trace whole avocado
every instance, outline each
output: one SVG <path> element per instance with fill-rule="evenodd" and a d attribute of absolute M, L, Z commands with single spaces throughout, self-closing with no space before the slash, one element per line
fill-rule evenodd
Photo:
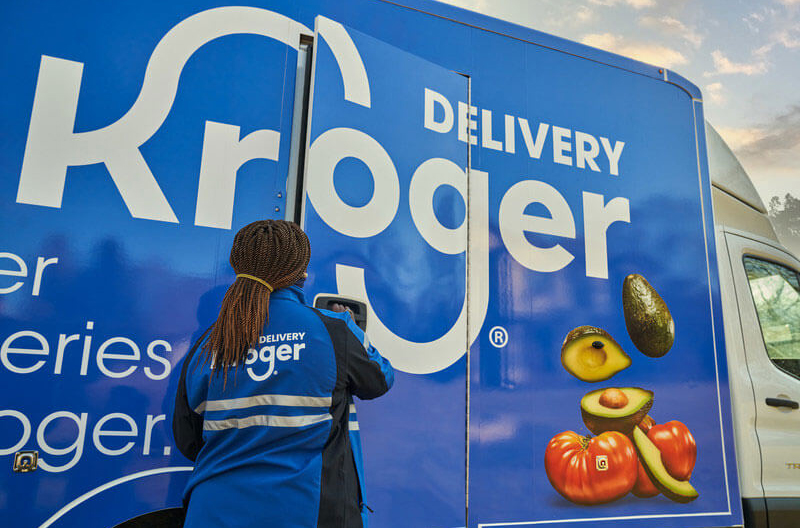
<path fill-rule="evenodd" d="M 622 291 L 623 309 L 627 330 L 632 341 L 638 350 L 649 357 L 656 358 L 664 356 L 673 345 L 675 332 L 673 319 L 667 305 L 658 293 L 648 282 L 644 277 L 638 274 L 631 274 L 625 278 Z"/>

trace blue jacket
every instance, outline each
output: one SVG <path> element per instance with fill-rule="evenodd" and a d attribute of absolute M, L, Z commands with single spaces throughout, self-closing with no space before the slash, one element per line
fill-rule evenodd
<path fill-rule="evenodd" d="M 222 376 L 211 377 L 211 367 L 201 361 L 197 348 L 185 358 L 176 398 L 173 427 L 176 443 L 181 452 L 196 463 L 183 496 L 188 509 L 184 527 L 361 528 L 365 525 L 360 443 L 352 396 L 370 400 L 383 394 L 393 385 L 393 370 L 348 315 L 308 307 L 301 288 L 291 287 L 273 291 L 269 303 L 269 322 L 264 328 L 258 349 L 250 349 L 243 364 L 230 370 L 224 390 Z"/>

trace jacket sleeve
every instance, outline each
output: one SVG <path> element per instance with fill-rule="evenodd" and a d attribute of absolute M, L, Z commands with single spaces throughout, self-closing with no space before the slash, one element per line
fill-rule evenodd
<path fill-rule="evenodd" d="M 389 361 L 381 355 L 370 342 L 365 332 L 360 329 L 348 315 L 345 319 L 348 328 L 346 349 L 347 359 L 347 380 L 350 392 L 361 399 L 372 399 L 380 396 L 387 392 L 392 386 L 394 381 L 394 370 Z"/>
<path fill-rule="evenodd" d="M 177 448 L 187 458 L 192 461 L 196 460 L 198 454 L 204 443 L 202 435 L 203 431 L 203 416 L 195 411 L 189 404 L 186 383 L 186 377 L 187 369 L 198 346 L 208 332 L 208 330 L 195 343 L 184 359 L 176 395 L 172 422 L 173 433 Z"/>

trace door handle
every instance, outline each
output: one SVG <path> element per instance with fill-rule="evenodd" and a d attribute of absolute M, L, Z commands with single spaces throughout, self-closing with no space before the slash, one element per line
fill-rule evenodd
<path fill-rule="evenodd" d="M 780 398 L 766 398 L 766 404 L 770 406 L 777 407 L 785 407 L 791 409 L 798 409 L 800 406 L 797 402 L 792 400 Z"/>
<path fill-rule="evenodd" d="M 314 308 L 330 309 L 331 305 L 337 303 L 343 305 L 351 310 L 354 321 L 359 328 L 366 331 L 367 319 L 367 307 L 366 303 L 347 297 L 325 294 L 320 294 L 315 297 L 314 302 Z"/>

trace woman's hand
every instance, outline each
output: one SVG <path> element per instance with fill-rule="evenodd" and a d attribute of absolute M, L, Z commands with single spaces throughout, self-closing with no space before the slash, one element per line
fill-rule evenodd
<path fill-rule="evenodd" d="M 330 309 L 335 312 L 340 313 L 344 312 L 348 313 L 351 319 L 355 320 L 354 315 L 351 309 L 343 304 L 338 303 L 334 303 L 330 305 Z"/>

